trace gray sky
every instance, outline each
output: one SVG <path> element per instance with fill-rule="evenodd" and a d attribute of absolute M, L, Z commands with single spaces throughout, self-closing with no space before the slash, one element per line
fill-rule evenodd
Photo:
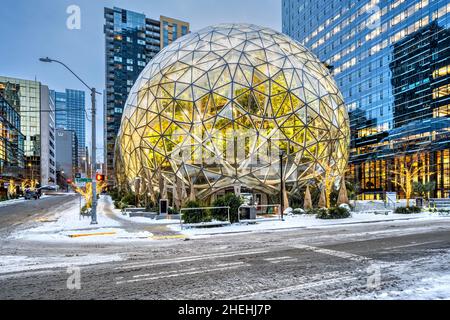
<path fill-rule="evenodd" d="M 151 18 L 158 18 L 163 15 L 191 22 L 191 30 L 195 31 L 209 25 L 226 22 L 240 22 L 253 23 L 281 31 L 281 0 L 118 0 L 1 0 L 0 21 L 0 29 L 2 33 L 0 56 L 0 75 L 15 77 L 40 81 L 55 90 L 74 89 L 85 89 L 75 79 L 58 65 L 45 64 L 38 61 L 38 57 L 47 56 L 64 61 L 91 86 L 95 86 L 99 91 L 104 89 L 104 62 L 103 8 L 115 6 L 144 13 Z M 66 11 L 69 5 L 78 5 L 81 9 L 81 30 L 70 30 L 65 26 L 68 15 Z M 99 110 L 98 122 L 98 147 L 103 148 L 103 110 Z M 90 146 L 90 123 L 88 123 L 87 142 Z M 102 109 L 103 97 L 97 100 Z M 99 150 L 98 155 L 103 159 L 103 150 Z"/>

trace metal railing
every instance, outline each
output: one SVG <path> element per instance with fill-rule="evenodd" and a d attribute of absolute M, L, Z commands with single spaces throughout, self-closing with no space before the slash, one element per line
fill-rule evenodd
<path fill-rule="evenodd" d="M 208 222 L 193 223 L 184 223 L 183 215 L 184 212 L 193 211 L 206 211 L 208 214 L 208 211 L 214 210 L 227 209 L 227 214 L 228 218 L 227 223 L 228 221 L 231 225 L 230 208 L 231 207 L 228 206 L 224 207 L 208 207 L 188 208 L 184 208 L 180 209 L 180 223 L 181 229 L 183 229 L 183 225 L 194 225 L 198 224 L 198 225 L 202 224 L 204 225 L 208 224 Z M 212 220 L 209 224 L 213 225 L 214 223 Z"/>

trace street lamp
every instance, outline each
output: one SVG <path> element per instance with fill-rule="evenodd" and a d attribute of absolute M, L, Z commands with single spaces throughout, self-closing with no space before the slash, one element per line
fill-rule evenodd
<path fill-rule="evenodd" d="M 281 220 L 284 221 L 284 182 L 283 163 L 283 159 L 285 155 L 285 153 L 284 151 L 280 151 L 279 155 L 280 165 L 280 196 L 281 216 Z"/>
<path fill-rule="evenodd" d="M 88 88 L 91 93 L 92 115 L 92 165 L 91 163 L 92 168 L 91 172 L 92 178 L 92 203 L 91 224 L 97 224 L 97 214 L 96 210 L 97 205 L 96 182 L 96 94 L 102 94 L 97 92 L 95 88 L 89 86 L 76 74 L 66 65 L 60 61 L 56 60 L 47 57 L 45 58 L 40 58 L 39 61 L 46 63 L 58 63 L 64 67 L 78 79 L 84 86 Z"/>

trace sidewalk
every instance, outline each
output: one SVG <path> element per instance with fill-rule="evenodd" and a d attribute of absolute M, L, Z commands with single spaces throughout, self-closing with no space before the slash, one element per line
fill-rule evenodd
<path fill-rule="evenodd" d="M 74 201 L 74 205 L 69 209 L 54 215 L 48 219 L 36 221 L 33 227 L 16 231 L 11 234 L 10 239 L 30 241 L 47 242 L 83 242 L 106 243 L 126 241 L 151 241 L 153 234 L 149 231 L 137 229 L 130 231 L 120 222 L 108 216 L 108 204 L 102 196 L 98 203 L 97 214 L 98 225 L 91 225 L 91 219 L 79 217 L 79 204 Z"/>
<path fill-rule="evenodd" d="M 436 214 L 424 213 L 409 215 L 399 214 L 379 215 L 371 214 L 353 213 L 351 217 L 346 219 L 330 220 L 326 220 L 318 219 L 314 216 L 308 215 L 295 215 L 285 216 L 285 221 L 260 220 L 255 224 L 236 224 L 229 226 L 218 228 L 211 228 L 205 229 L 197 228 L 182 228 L 178 225 L 169 226 L 172 230 L 180 232 L 187 236 L 208 236 L 224 234 L 244 233 L 264 231 L 273 231 L 294 229 L 325 228 L 346 225 L 355 225 L 373 223 L 416 220 L 439 219 L 450 219 Z"/>

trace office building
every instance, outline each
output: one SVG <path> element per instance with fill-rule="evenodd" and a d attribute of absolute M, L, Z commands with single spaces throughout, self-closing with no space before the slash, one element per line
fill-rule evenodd
<path fill-rule="evenodd" d="M 63 128 L 56 128 L 56 169 L 61 175 L 67 179 L 74 179 L 75 175 L 78 171 L 78 150 L 79 150 L 76 131 L 71 130 L 67 130 Z"/>
<path fill-rule="evenodd" d="M 320 0 L 282 0 L 283 31 L 309 48 L 325 63 L 330 66 L 344 97 L 350 115 L 352 136 L 350 154 L 351 176 L 361 189 L 363 199 L 383 199 L 385 192 L 394 191 L 403 194 L 402 188 L 397 185 L 397 172 L 413 160 L 415 168 L 420 168 L 419 173 L 414 175 L 413 180 L 422 183 L 433 182 L 437 185 L 430 197 L 450 197 L 450 139 L 449 135 L 450 73 L 449 31 L 450 23 L 450 3 L 446 0 L 383 1 L 379 0 L 362 1 Z"/>
<path fill-rule="evenodd" d="M 24 136 L 24 144 L 25 172 L 26 178 L 38 181 L 42 185 L 54 185 L 56 181 L 55 118 L 55 104 L 48 87 L 37 81 L 25 80 L 0 76 L 0 83 L 10 83 L 19 86 L 20 112 L 20 119 L 21 131 Z"/>
<path fill-rule="evenodd" d="M 84 173 L 84 164 L 86 156 L 85 148 L 86 146 L 86 120 L 85 97 L 85 91 L 66 89 L 65 92 L 52 92 L 55 101 L 56 111 L 56 127 L 75 132 L 78 148 L 75 166 L 76 170 L 80 170 Z"/>
<path fill-rule="evenodd" d="M 189 33 L 189 23 L 161 16 L 159 20 L 150 19 L 143 14 L 119 8 L 105 8 L 104 16 L 105 20 L 104 30 L 105 36 L 106 84 L 106 92 L 104 109 L 104 140 L 104 156 L 109 184 L 114 184 L 114 151 L 116 138 L 120 125 L 125 102 L 136 80 L 149 61 L 163 48 L 177 39 Z"/>
<path fill-rule="evenodd" d="M 21 131 L 21 121 L 19 111 L 20 111 L 19 86 L 8 82 L 4 83 L 0 81 L 0 189 L 5 183 L 9 183 L 11 179 L 18 183 L 25 178 L 24 171 L 25 167 L 24 162 L 24 137 Z"/>

